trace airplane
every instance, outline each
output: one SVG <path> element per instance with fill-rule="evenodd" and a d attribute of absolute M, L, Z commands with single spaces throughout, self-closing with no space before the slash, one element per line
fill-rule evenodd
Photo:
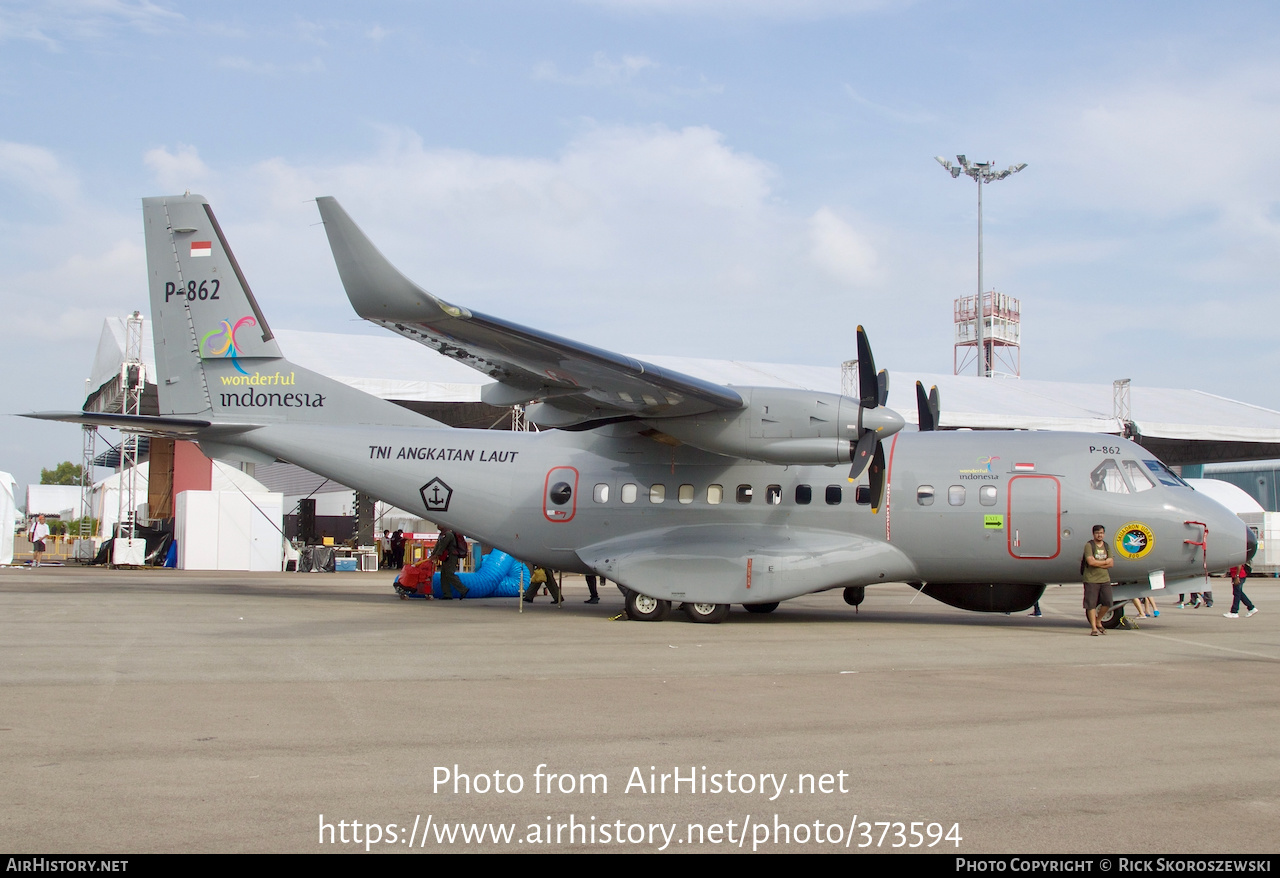
<path fill-rule="evenodd" d="M 1142 595 L 1204 589 L 1205 577 L 1252 558 L 1257 538 L 1235 515 L 1190 487 L 1142 446 L 1116 436 L 1057 432 L 939 430 L 940 400 L 917 383 L 918 430 L 907 431 L 903 417 L 887 408 L 888 374 L 877 371 L 865 331 L 857 329 L 859 398 L 801 389 L 720 385 L 457 306 L 420 288 L 393 267 L 331 196 L 316 199 L 341 281 L 357 314 L 492 377 L 481 397 L 494 406 L 524 405 L 540 433 L 456 429 L 287 361 L 205 198 L 190 194 L 142 200 L 160 412 L 156 417 L 66 411 L 27 415 L 196 440 L 208 457 L 257 462 L 287 461 L 480 540 L 527 562 L 565 571 L 599 574 L 624 586 L 628 618 L 658 622 L 678 603 L 694 622 L 721 623 L 736 603 L 755 613 L 771 612 L 791 597 L 841 588 L 848 604 L 861 605 L 867 586 L 904 581 L 925 596 L 965 610 L 1007 613 L 1029 609 L 1050 583 L 1080 581 L 1081 554 L 1094 524 L 1104 524 L 1114 548 L 1114 606 L 1105 624 L 1121 625 L 1125 600 Z"/>

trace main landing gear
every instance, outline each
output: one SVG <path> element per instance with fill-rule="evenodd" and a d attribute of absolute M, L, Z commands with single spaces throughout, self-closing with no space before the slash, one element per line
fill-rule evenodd
<path fill-rule="evenodd" d="M 671 609 L 671 601 L 657 599 L 629 590 L 627 594 L 625 607 L 627 616 L 631 621 L 662 621 L 669 616 Z M 695 623 L 717 624 L 728 618 L 730 610 L 730 604 L 684 602 L 681 607 L 688 618 Z"/>
<path fill-rule="evenodd" d="M 660 600 L 629 590 L 627 594 L 625 607 L 628 618 L 633 621 L 662 621 L 670 614 L 671 602 L 667 600 Z"/>
<path fill-rule="evenodd" d="M 690 620 L 694 622 L 713 624 L 717 624 L 724 621 L 728 617 L 730 610 L 730 604 L 696 603 L 685 602 L 682 608 Z"/>

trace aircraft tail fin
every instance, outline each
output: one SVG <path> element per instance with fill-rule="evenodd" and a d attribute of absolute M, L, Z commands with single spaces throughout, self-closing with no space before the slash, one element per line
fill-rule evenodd
<path fill-rule="evenodd" d="M 193 414 L 212 411 L 212 391 L 203 367 L 205 359 L 225 358 L 239 375 L 247 375 L 253 360 L 282 358 L 282 354 L 207 201 L 202 196 L 188 194 L 183 196 L 144 198 L 143 206 L 147 261 L 161 412 L 165 414 Z"/>
<path fill-rule="evenodd" d="M 286 361 L 207 201 L 201 195 L 184 195 L 143 199 L 147 263 L 161 416 L 197 417 L 218 424 L 320 423 L 442 426 L 436 421 Z"/>

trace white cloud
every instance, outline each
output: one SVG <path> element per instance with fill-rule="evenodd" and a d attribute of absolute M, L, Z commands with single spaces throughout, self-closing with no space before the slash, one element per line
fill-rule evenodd
<path fill-rule="evenodd" d="M 301 42 L 309 43 L 321 47 L 326 47 L 328 44 L 323 35 L 328 28 L 325 24 L 304 19 L 300 17 L 295 19 L 295 29 Z"/>
<path fill-rule="evenodd" d="M 161 147 L 150 150 L 144 155 L 144 162 L 153 172 L 157 186 L 166 192 L 199 191 L 210 177 L 210 171 L 206 164 L 201 160 L 195 147 L 179 143 L 176 152 L 172 152 L 166 147 Z"/>
<path fill-rule="evenodd" d="M 876 252 L 868 239 L 828 208 L 824 207 L 815 213 L 808 223 L 811 242 L 810 255 L 816 264 L 838 281 L 856 286 L 865 286 L 878 279 L 878 260 Z"/>
<path fill-rule="evenodd" d="M 79 185 L 77 175 L 63 166 L 52 152 L 44 148 L 28 144 L 0 141 L 0 177 L 34 195 L 48 197 L 60 201 L 68 202 L 79 193 Z"/>
<path fill-rule="evenodd" d="M 849 84 L 843 86 L 845 92 L 855 103 L 868 109 L 881 116 L 897 122 L 914 125 L 937 124 L 937 117 L 932 113 L 920 111 L 905 111 L 870 100 L 862 95 Z"/>
<path fill-rule="evenodd" d="M 812 359 L 816 348 L 805 316 L 834 303 L 847 314 L 890 275 L 869 242 L 880 236 L 829 211 L 813 219 L 788 209 L 774 194 L 775 170 L 764 161 L 730 147 L 719 132 L 705 127 L 597 126 L 586 128 L 553 157 L 485 155 L 470 151 L 426 148 L 414 131 L 390 128 L 378 153 L 338 165 L 305 165 L 278 158 L 258 164 L 251 174 L 218 174 L 220 185 L 230 187 L 213 206 L 271 320 L 300 328 L 342 328 L 353 324 L 310 199 L 333 194 L 400 270 L 432 291 L 469 307 L 619 350 L 658 353 L 736 354 L 735 338 L 755 337 L 764 310 L 774 336 L 757 358 Z M 818 343 L 841 348 L 832 360 L 845 356 L 840 334 L 825 334 Z"/>
<path fill-rule="evenodd" d="M 657 63 L 642 55 L 625 55 L 619 60 L 613 60 L 605 52 L 595 52 L 590 67 L 577 74 L 561 74 L 553 62 L 541 62 L 534 67 L 534 76 L 538 79 L 566 84 L 597 87 L 606 87 L 629 83 L 639 74 L 647 69 L 653 69 L 658 67 Z"/>
<path fill-rule="evenodd" d="M 225 56 L 218 59 L 216 63 L 221 68 L 259 75 L 274 75 L 280 73 L 316 73 L 324 70 L 324 63 L 318 58 L 314 58 L 309 61 L 280 64 L 268 61 L 258 61 L 240 56 Z"/>
<path fill-rule="evenodd" d="M 52 50 L 61 50 L 61 41 L 90 42 L 101 40 L 124 28 L 151 34 L 164 32 L 168 28 L 185 20 L 182 15 L 148 0 L 52 0 L 11 0 L 0 8 L 0 39 L 26 39 L 42 43 Z"/>
<path fill-rule="evenodd" d="M 1240 230 L 1275 234 L 1272 206 L 1280 199 L 1280 164 L 1275 161 L 1273 144 L 1280 142 L 1280 64 L 1233 68 L 1213 76 L 1171 77 L 1157 81 L 1139 81 L 1101 89 L 1091 88 L 1052 102 L 1054 116 L 1037 120 L 1045 136 L 1034 138 L 1034 146 L 1045 158 L 1038 163 L 1043 170 L 1055 172 L 1058 195 L 1066 203 L 1157 218 L 1172 218 L 1203 210 L 1216 211 L 1223 221 Z"/>
<path fill-rule="evenodd" d="M 578 0 L 583 4 L 621 11 L 687 15 L 728 16 L 738 18 L 745 16 L 785 19 L 812 19 L 854 15 L 904 8 L 915 4 L 915 0 Z"/>

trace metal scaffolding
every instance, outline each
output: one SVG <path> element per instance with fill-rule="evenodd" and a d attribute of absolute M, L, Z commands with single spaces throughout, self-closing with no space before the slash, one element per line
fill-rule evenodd
<path fill-rule="evenodd" d="M 113 552 L 113 564 L 136 564 L 142 562 L 135 544 L 138 502 L 137 494 L 139 433 L 131 431 L 122 431 L 120 461 L 121 483 L 118 498 L 118 513 Z M 142 348 L 144 320 L 136 310 L 126 321 L 126 336 L 125 355 L 121 367 L 120 379 L 123 390 L 121 397 L 121 414 L 140 416 L 142 397 L 146 382 L 145 366 L 142 357 Z"/>

